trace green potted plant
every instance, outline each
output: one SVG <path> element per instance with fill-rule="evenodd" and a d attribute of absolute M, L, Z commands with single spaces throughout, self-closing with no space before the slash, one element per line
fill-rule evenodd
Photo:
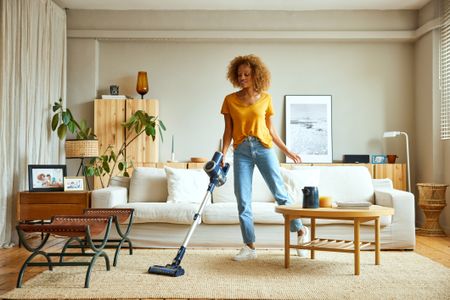
<path fill-rule="evenodd" d="M 68 131 L 75 135 L 75 139 L 67 139 L 65 144 L 66 158 L 77 158 L 94 157 L 98 156 L 98 142 L 92 128 L 88 127 L 87 122 L 83 119 L 80 123 L 75 119 L 72 113 L 68 108 L 64 110 L 61 97 L 58 102 L 55 102 L 52 108 L 54 113 L 51 124 L 52 130 L 57 132 L 59 139 L 62 140 L 66 137 Z"/>
<path fill-rule="evenodd" d="M 110 144 L 102 155 L 92 158 L 87 168 L 87 176 L 97 176 L 100 178 L 101 186 L 105 188 L 105 184 L 103 178 L 109 176 L 106 186 L 109 186 L 111 179 L 113 175 L 122 175 L 127 177 L 131 176 L 130 175 L 127 169 L 133 167 L 133 162 L 128 160 L 125 155 L 127 147 L 140 136 L 144 134 L 151 137 L 153 141 L 156 139 L 157 128 L 158 130 L 162 141 L 163 137 L 162 131 L 166 129 L 164 124 L 158 117 L 149 115 L 149 114 L 142 110 L 138 110 L 129 118 L 127 122 L 122 123 L 122 126 L 126 128 L 129 132 L 135 132 L 132 138 L 124 142 L 117 151 Z M 115 170 L 117 166 L 119 173 L 117 174 Z"/>

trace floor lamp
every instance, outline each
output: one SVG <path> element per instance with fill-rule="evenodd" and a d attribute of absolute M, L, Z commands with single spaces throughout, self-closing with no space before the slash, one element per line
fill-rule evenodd
<path fill-rule="evenodd" d="M 411 192 L 410 172 L 410 167 L 409 148 L 409 143 L 408 136 L 406 132 L 394 131 L 386 131 L 388 132 L 384 132 L 383 137 L 386 138 L 392 138 L 397 137 L 401 135 L 404 135 L 406 138 L 406 145 L 407 163 L 407 171 L 408 187 L 408 191 Z"/>

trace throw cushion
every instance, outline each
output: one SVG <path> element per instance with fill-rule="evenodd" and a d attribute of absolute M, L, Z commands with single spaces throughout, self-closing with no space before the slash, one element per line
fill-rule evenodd
<path fill-rule="evenodd" d="M 167 187 L 167 182 L 166 175 L 163 169 L 144 167 L 136 167 L 130 180 L 129 202 L 166 202 L 168 194 Z"/>
<path fill-rule="evenodd" d="M 167 177 L 168 194 L 167 203 L 201 203 L 206 193 L 209 182 L 209 176 L 201 169 L 177 169 L 168 167 L 164 167 Z"/>
<path fill-rule="evenodd" d="M 128 189 L 130 185 L 130 177 L 120 176 L 115 176 L 111 178 L 110 186 L 124 187 Z"/>
<path fill-rule="evenodd" d="M 294 203 L 302 205 L 303 201 L 303 194 L 302 189 L 306 186 L 319 186 L 320 178 L 320 170 L 316 169 L 296 169 L 292 170 L 281 168 L 281 172 L 283 179 L 284 183 L 289 195 L 293 199 Z"/>

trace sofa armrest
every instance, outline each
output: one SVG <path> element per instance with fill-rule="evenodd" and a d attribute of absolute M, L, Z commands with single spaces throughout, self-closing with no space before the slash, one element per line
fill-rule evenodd
<path fill-rule="evenodd" d="M 408 247 L 414 248 L 415 244 L 415 203 L 414 196 L 412 193 L 394 189 L 377 189 L 375 192 L 375 204 L 382 206 L 394 208 L 395 212 L 392 218 L 392 225 L 390 230 L 396 235 L 402 239 Z"/>
<path fill-rule="evenodd" d="M 393 219 L 394 222 L 405 222 L 413 224 L 415 223 L 415 208 L 414 195 L 409 192 L 393 189 L 375 189 L 375 204 L 382 206 L 394 208 L 395 211 Z"/>
<path fill-rule="evenodd" d="M 91 198 L 91 208 L 112 208 L 118 205 L 125 204 L 127 203 L 127 188 L 123 187 L 113 186 L 108 187 L 92 191 Z"/>

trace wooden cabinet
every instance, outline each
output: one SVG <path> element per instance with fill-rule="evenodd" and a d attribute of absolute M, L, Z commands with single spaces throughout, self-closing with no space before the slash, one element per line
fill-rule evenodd
<path fill-rule="evenodd" d="M 116 154 L 124 142 L 131 141 L 135 136 L 135 132 L 128 132 L 122 125 L 133 114 L 138 110 L 142 110 L 153 116 L 159 115 L 159 104 L 158 100 L 152 99 L 136 100 L 138 99 L 117 100 L 103 99 L 96 99 L 94 103 L 94 130 L 99 141 L 99 154 L 102 155 L 110 144 L 113 146 Z M 132 159 L 134 166 L 150 166 L 158 161 L 159 157 L 159 137 L 154 141 L 146 135 L 142 134 L 127 147 L 125 155 L 128 161 Z M 101 188 L 100 178 L 94 177 L 94 188 Z M 110 178 L 106 176 L 102 179 L 105 184 Z M 119 172 L 116 166 L 115 174 Z M 130 175 L 133 170 L 129 169 Z"/>
<path fill-rule="evenodd" d="M 379 179 L 388 178 L 392 180 L 394 188 L 397 189 L 407 191 L 407 181 L 406 168 L 406 164 L 373 164 L 373 179 Z"/>
<path fill-rule="evenodd" d="M 16 216 L 16 220 L 20 222 L 24 221 L 41 220 L 50 220 L 53 215 L 78 215 L 83 214 L 83 210 L 90 207 L 90 192 L 86 191 L 74 192 L 25 192 L 19 192 L 17 199 L 17 204 L 16 208 L 17 212 Z"/>
<path fill-rule="evenodd" d="M 329 163 L 331 164 L 322 163 L 318 164 L 306 163 L 304 164 L 299 164 L 299 166 L 362 166 L 366 167 L 371 175 L 373 179 L 381 179 L 388 178 L 392 180 L 394 188 L 397 189 L 407 191 L 407 185 L 406 164 L 363 164 L 341 163 Z M 291 169 L 294 164 L 281 164 L 281 166 L 286 168 Z"/>

